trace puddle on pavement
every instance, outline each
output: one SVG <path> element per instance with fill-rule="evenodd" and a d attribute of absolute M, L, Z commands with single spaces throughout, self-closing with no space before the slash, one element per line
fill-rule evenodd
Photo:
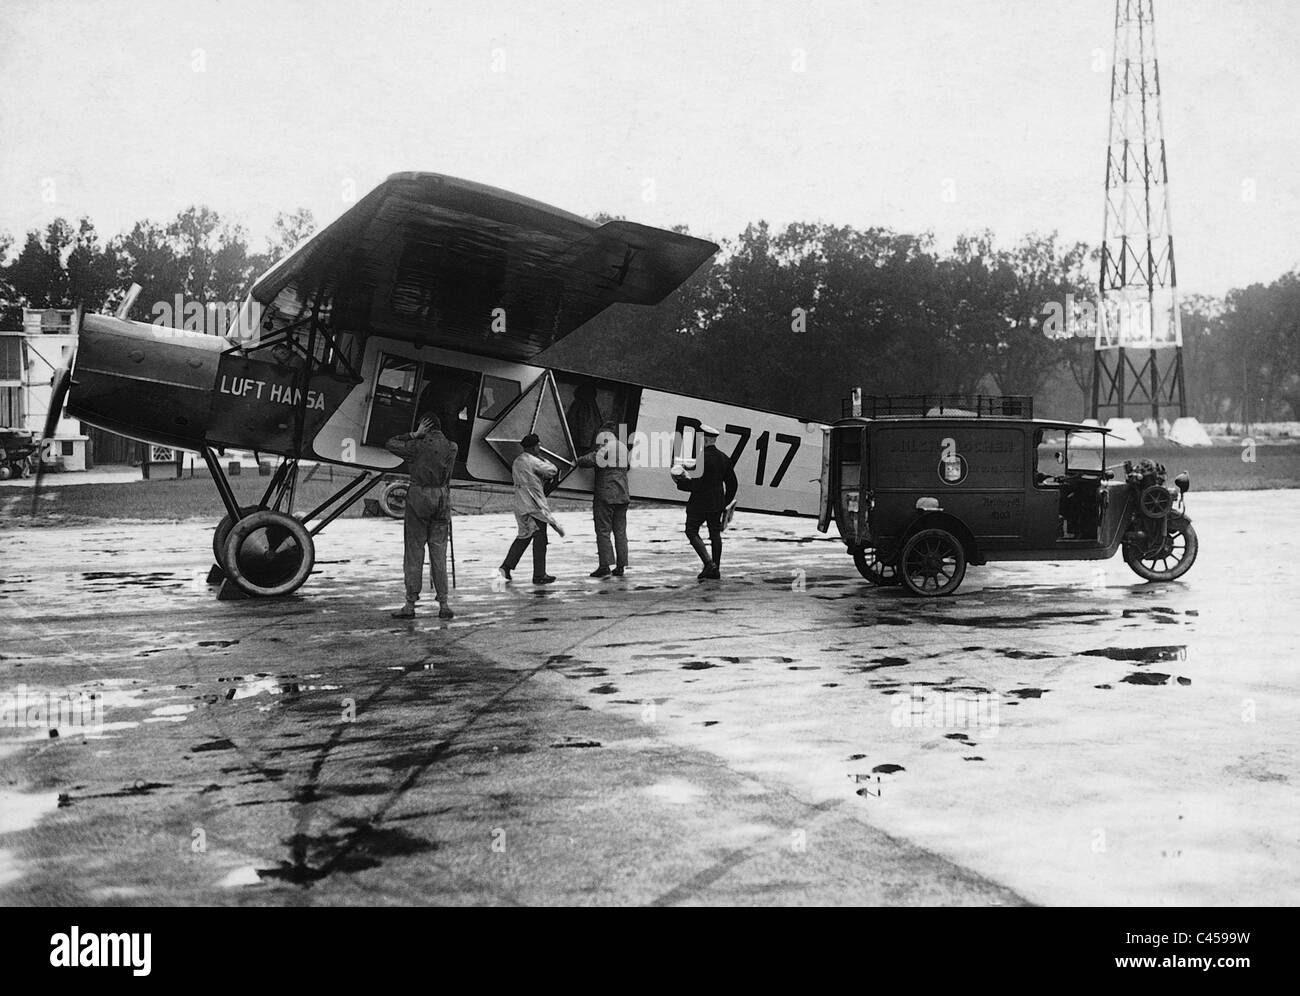
<path fill-rule="evenodd" d="M 183 722 L 196 707 L 190 704 L 177 704 L 158 707 L 152 711 L 150 716 L 144 719 L 144 723 L 171 722 Z"/>
<path fill-rule="evenodd" d="M 217 883 L 217 888 L 233 888 L 260 884 L 263 880 L 258 870 L 251 865 L 233 870 Z"/>
<path fill-rule="evenodd" d="M 216 682 L 232 686 L 219 695 L 194 696 L 212 704 L 223 698 L 229 701 L 241 700 L 261 695 L 294 695 L 313 691 L 338 690 L 341 686 L 334 684 L 313 684 L 307 682 L 322 676 L 318 673 L 302 675 L 288 674 L 274 676 L 264 672 L 254 674 L 219 677 Z M 389 670 L 426 670 L 432 667 L 430 663 L 423 662 L 415 664 L 389 667 Z"/>
<path fill-rule="evenodd" d="M 1166 607 L 1153 606 L 1151 607 L 1128 608 L 1121 611 L 1122 618 L 1135 618 L 1145 616 L 1152 616 L 1157 623 L 1175 623 L 1177 616 L 1182 615 L 1193 617 L 1199 617 L 1199 610 L 1178 610 Z"/>
<path fill-rule="evenodd" d="M 160 572 L 114 572 L 94 571 L 96 572 L 81 572 L 82 579 L 91 583 L 108 582 L 115 586 L 119 584 L 153 588 L 181 587 L 189 583 L 189 579 L 181 579 L 170 573 Z"/>
<path fill-rule="evenodd" d="M 194 752 L 208 752 L 232 750 L 236 749 L 235 744 L 229 739 L 224 738 L 216 740 L 210 741 L 199 744 L 190 749 Z"/>
<path fill-rule="evenodd" d="M 1002 629 L 1037 628 L 1042 624 L 1069 621 L 1093 626 L 1110 618 L 1111 614 L 1103 610 L 1086 610 L 1082 611 L 1048 611 L 1032 613 L 1023 616 L 1001 615 L 962 616 L 958 615 L 928 615 L 917 618 L 919 622 L 924 622 L 934 626 L 954 625 L 983 628 Z"/>
<path fill-rule="evenodd" d="M 565 736 L 559 741 L 549 744 L 550 748 L 571 748 L 580 749 L 597 748 L 603 745 L 598 741 L 569 736 Z"/>
<path fill-rule="evenodd" d="M 0 789 L 0 833 L 10 833 L 28 829 L 35 825 L 43 816 L 59 808 L 59 792 L 43 792 L 29 793 Z"/>
<path fill-rule="evenodd" d="M 705 794 L 704 790 L 690 783 L 680 779 L 670 779 L 648 787 L 644 789 L 645 793 L 666 803 L 681 805 L 692 803 Z"/>
<path fill-rule="evenodd" d="M 1080 652 L 1078 656 L 1102 657 L 1111 660 L 1135 663 L 1142 665 L 1154 663 L 1186 660 L 1186 645 L 1155 646 L 1124 648 L 1100 648 Z"/>
<path fill-rule="evenodd" d="M 1124 683 L 1139 685 L 1162 686 L 1167 684 L 1172 675 L 1166 673 L 1150 671 L 1132 672 L 1119 680 Z M 1184 676 L 1177 676 L 1176 684 L 1182 686 L 1188 686 L 1192 685 L 1192 679 Z"/>
<path fill-rule="evenodd" d="M 608 669 L 593 665 L 589 665 L 570 669 L 566 669 L 561 672 L 566 678 L 573 680 L 588 678 L 602 677 L 608 675 Z"/>
<path fill-rule="evenodd" d="M 71 806 L 75 803 L 96 799 L 107 799 L 126 798 L 150 795 L 157 789 L 164 789 L 173 787 L 170 783 L 149 782 L 138 778 L 133 784 L 114 791 L 85 794 L 75 794 L 75 790 L 58 794 L 57 799 L 58 808 L 65 808 Z"/>
<path fill-rule="evenodd" d="M 1037 660 L 1054 659 L 1060 655 L 1042 652 L 1018 650 L 1011 648 L 998 648 L 995 652 L 1001 656 L 1009 659 L 1018 660 Z"/>
<path fill-rule="evenodd" d="M 1019 688 L 1010 690 L 1005 694 L 1023 699 L 1036 699 L 1041 698 L 1044 693 L 1051 690 L 1036 688 Z"/>
<path fill-rule="evenodd" d="M 1134 672 L 1120 679 L 1121 682 L 1139 685 L 1162 685 L 1166 684 L 1171 676 L 1165 673 L 1151 671 L 1149 672 Z"/>
<path fill-rule="evenodd" d="M 912 662 L 906 658 L 891 656 L 885 656 L 871 659 L 867 664 L 854 665 L 853 670 L 860 672 L 871 672 L 883 669 L 905 666 Z"/>

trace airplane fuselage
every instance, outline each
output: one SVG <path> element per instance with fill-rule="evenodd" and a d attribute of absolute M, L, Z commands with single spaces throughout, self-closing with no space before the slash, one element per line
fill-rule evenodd
<path fill-rule="evenodd" d="M 417 414 L 432 409 L 461 450 L 454 478 L 459 485 L 510 485 L 514 443 L 534 428 L 564 473 L 558 493 L 575 497 L 591 494 L 595 470 L 571 465 L 588 449 L 599 422 L 615 422 L 630 451 L 629 485 L 633 498 L 670 502 L 685 500 L 667 471 L 680 456 L 683 432 L 704 422 L 723 431 L 717 445 L 731 457 L 739 480 L 739 510 L 814 517 L 818 512 L 823 425 L 808 420 L 561 370 L 372 335 L 348 369 L 314 362 L 310 378 L 302 375 L 303 358 L 289 350 L 240 348 L 227 339 L 91 314 L 83 320 L 68 411 L 85 422 L 144 441 L 193 450 L 235 448 L 374 470 L 398 470 L 402 462 L 383 447 L 389 437 L 411 429 Z"/>

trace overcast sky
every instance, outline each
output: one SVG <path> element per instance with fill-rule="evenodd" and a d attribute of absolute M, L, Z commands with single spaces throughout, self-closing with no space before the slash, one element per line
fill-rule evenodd
<path fill-rule="evenodd" d="M 4 0 L 0 7 L 0 230 L 17 236 L 58 216 L 90 216 L 103 234 L 115 234 L 143 217 L 167 220 L 188 204 L 203 203 L 246 226 L 259 249 L 276 211 L 308 206 L 323 225 L 391 172 L 428 169 L 496 185 L 585 215 L 603 211 L 719 239 L 736 235 L 748 221 L 808 220 L 933 232 L 944 246 L 959 232 L 990 228 L 1005 242 L 1037 229 L 1096 244 L 1101 235 L 1113 0 L 900 0 L 746 3 L 601 0 L 597 2 L 369 2 L 242 0 L 95 2 Z M 1278 276 L 1300 263 L 1300 7 L 1292 0 L 1162 0 L 1156 12 L 1179 279 L 1182 290 L 1213 293 Z"/>

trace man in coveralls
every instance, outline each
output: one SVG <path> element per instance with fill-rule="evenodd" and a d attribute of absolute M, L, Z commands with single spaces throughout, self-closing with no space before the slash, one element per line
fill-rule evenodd
<path fill-rule="evenodd" d="M 721 537 L 723 516 L 735 497 L 738 489 L 738 481 L 729 458 L 716 448 L 719 431 L 707 425 L 701 425 L 697 431 L 703 442 L 702 469 L 698 477 L 688 477 L 680 464 L 674 465 L 671 472 L 677 487 L 691 493 L 686 509 L 686 536 L 703 564 L 703 569 L 696 579 L 700 581 L 720 579 Z M 707 551 L 699 535 L 701 525 L 707 525 L 711 549 Z"/>
<path fill-rule="evenodd" d="M 439 618 L 450 619 L 455 616 L 448 603 L 447 548 L 451 517 L 450 485 L 458 447 L 443 435 L 439 418 L 430 412 L 421 417 L 415 432 L 397 435 L 386 442 L 386 449 L 407 461 L 410 479 L 404 516 L 404 553 L 403 566 L 406 600 L 402 609 L 392 614 L 394 618 L 413 618 L 422 586 L 424 547 L 428 547 L 436 596 L 440 605 Z"/>

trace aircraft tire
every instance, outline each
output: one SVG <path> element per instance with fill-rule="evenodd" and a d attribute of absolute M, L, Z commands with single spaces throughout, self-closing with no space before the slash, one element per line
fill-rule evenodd
<path fill-rule="evenodd" d="M 274 510 L 258 510 L 233 525 L 226 539 L 221 562 L 229 580 L 250 596 L 272 597 L 290 594 L 305 582 L 314 565 L 314 542 L 303 524 L 292 516 Z"/>
<path fill-rule="evenodd" d="M 224 568 L 223 559 L 225 543 L 233 524 L 228 512 L 223 517 L 215 528 L 213 540 L 213 554 L 215 563 Z M 241 519 L 259 510 L 261 506 L 240 506 Z"/>

